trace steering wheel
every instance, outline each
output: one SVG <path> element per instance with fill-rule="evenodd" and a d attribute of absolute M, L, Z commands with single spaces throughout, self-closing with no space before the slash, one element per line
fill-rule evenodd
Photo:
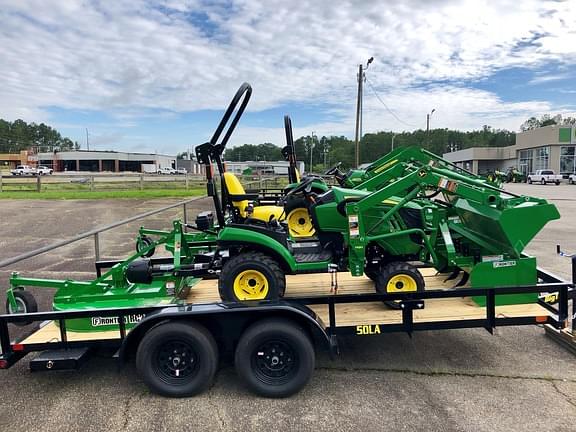
<path fill-rule="evenodd" d="M 286 202 L 287 198 L 298 193 L 303 192 L 310 193 L 312 189 L 312 185 L 313 181 L 317 178 L 313 177 L 308 177 L 304 179 L 303 179 L 301 183 L 284 195 L 284 197 L 283 201 Z"/>
<path fill-rule="evenodd" d="M 329 169 L 323 174 L 327 176 L 331 175 L 335 175 L 339 173 L 339 167 L 341 166 L 342 162 L 338 162 L 338 163 Z"/>

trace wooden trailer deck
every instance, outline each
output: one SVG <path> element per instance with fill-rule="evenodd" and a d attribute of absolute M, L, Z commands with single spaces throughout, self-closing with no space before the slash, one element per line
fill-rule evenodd
<path fill-rule="evenodd" d="M 426 299 L 424 309 L 414 311 L 414 323 L 482 319 L 486 317 L 486 308 L 477 306 L 470 297 L 459 297 L 443 299 Z M 349 326 L 383 324 L 402 324 L 402 311 L 390 309 L 381 302 L 364 302 L 360 303 L 336 304 L 336 326 Z M 319 274 L 287 275 L 287 286 L 285 298 L 292 298 L 316 296 L 322 297 L 331 295 L 331 275 L 327 273 Z M 216 279 L 211 280 L 202 280 L 192 287 L 187 298 L 188 303 L 194 304 L 220 302 Z M 496 306 L 496 317 L 546 317 L 552 315 L 548 310 L 537 304 L 512 305 Z M 338 273 L 338 291 L 336 295 L 374 292 L 373 282 L 366 277 L 353 277 L 348 273 Z M 20 343 L 25 344 L 35 344 L 61 341 L 59 327 L 53 322 L 49 322 Z M 420 270 L 424 276 L 427 289 L 453 289 L 454 281 L 445 281 L 447 274 L 438 274 L 432 269 L 425 268 Z M 107 340 L 120 338 L 119 331 L 87 332 L 77 332 L 67 331 L 68 341 Z M 309 305 L 309 307 L 317 313 L 327 326 L 329 322 L 328 305 Z"/>

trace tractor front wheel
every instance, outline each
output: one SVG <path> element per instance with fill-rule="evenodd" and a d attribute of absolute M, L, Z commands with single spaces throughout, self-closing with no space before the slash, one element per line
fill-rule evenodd
<path fill-rule="evenodd" d="M 420 292 L 424 291 L 425 285 L 424 278 L 415 266 L 405 262 L 393 262 L 384 265 L 375 280 L 375 287 L 377 292 L 381 294 L 406 293 Z M 399 301 L 386 301 L 385 304 L 394 309 L 399 308 Z"/>
<path fill-rule="evenodd" d="M 226 262 L 223 267 L 218 282 L 219 293 L 222 300 L 228 302 L 239 302 L 253 300 L 276 300 L 284 295 L 286 283 L 284 274 L 278 263 L 270 257 L 262 253 L 256 252 L 245 252 L 237 255 Z"/>

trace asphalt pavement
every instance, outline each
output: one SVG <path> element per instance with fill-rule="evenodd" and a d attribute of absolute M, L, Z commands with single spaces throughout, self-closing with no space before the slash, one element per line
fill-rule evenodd
<path fill-rule="evenodd" d="M 418 332 L 411 338 L 404 334 L 342 338 L 342 355 L 332 361 L 324 351 L 318 352 L 317 368 L 311 381 L 302 392 L 288 399 L 272 400 L 253 396 L 241 386 L 231 364 L 223 362 L 211 389 L 198 397 L 184 399 L 168 399 L 151 394 L 137 376 L 131 363 L 119 370 L 115 361 L 101 357 L 92 358 L 80 371 L 43 373 L 29 373 L 26 360 L 0 373 L 0 431 L 95 431 L 190 430 L 194 431 L 255 430 L 373 431 L 392 430 L 423 431 L 576 431 L 576 358 L 545 336 L 543 328 L 535 327 L 497 328 L 494 335 L 480 329 Z M 1 200 L 0 205 L 0 261 L 18 254 L 123 218 L 171 203 L 176 200 L 133 200 L 35 201 Z M 509 185 L 511 191 L 549 198 L 558 205 L 563 219 L 550 223 L 529 246 L 528 251 L 538 257 L 540 265 L 564 277 L 570 277 L 570 260 L 555 255 L 556 243 L 569 252 L 576 252 L 576 226 L 573 214 L 576 207 L 576 186 L 530 185 Z M 87 279 L 93 270 L 93 243 L 90 239 L 0 271 L 0 284 L 5 286 L 10 270 L 17 269 L 30 276 Z M 168 228 L 172 218 L 178 216 L 178 209 L 103 234 L 101 241 L 103 258 L 121 257 L 133 250 L 136 231 L 141 224 L 157 228 Z M 211 207 L 209 199 L 201 199 L 190 207 L 189 214 Z M 51 292 L 35 292 L 43 308 L 49 308 Z"/>

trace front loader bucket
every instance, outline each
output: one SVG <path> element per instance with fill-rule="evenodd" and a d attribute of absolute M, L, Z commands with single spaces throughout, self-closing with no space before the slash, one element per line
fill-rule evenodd
<path fill-rule="evenodd" d="M 561 218 L 556 206 L 541 200 L 536 200 L 526 197 L 524 201 L 516 200 L 518 204 L 499 208 L 466 200 L 462 198 L 458 199 L 452 203 L 456 212 L 460 218 L 461 223 L 451 224 L 451 228 L 478 245 L 488 254 L 498 254 L 506 253 L 519 256 L 528 244 L 549 221 Z"/>

